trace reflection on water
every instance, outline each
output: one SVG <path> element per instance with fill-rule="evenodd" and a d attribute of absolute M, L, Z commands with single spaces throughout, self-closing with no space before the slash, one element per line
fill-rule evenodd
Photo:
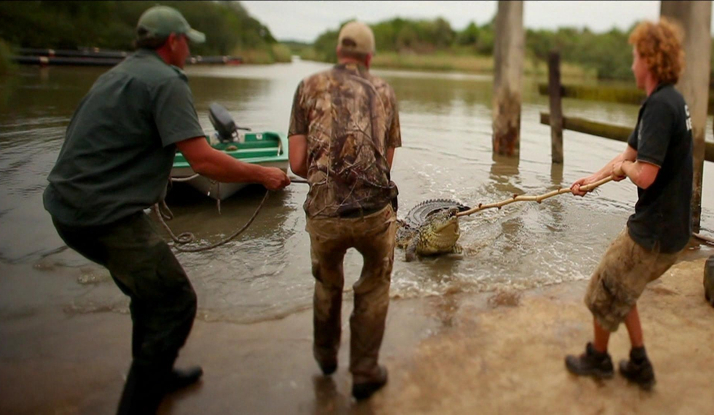
<path fill-rule="evenodd" d="M 399 99 L 403 147 L 396 152 L 393 177 L 400 189 L 400 216 L 419 202 L 431 198 L 453 198 L 471 206 L 499 201 L 520 194 L 540 194 L 569 185 L 576 179 L 598 169 L 622 149 L 625 144 L 567 131 L 564 135 L 565 165 L 550 164 L 550 129 L 539 124 L 539 111 L 547 111 L 547 100 L 536 93 L 536 81 L 527 81 L 523 105 L 520 161 L 491 154 L 491 77 L 482 75 L 389 71 L 375 71 L 391 83 Z M 527 288 L 588 277 L 610 240 L 621 230 L 637 196 L 633 185 L 623 182 L 606 184 L 595 194 L 580 199 L 565 193 L 538 203 L 526 202 L 480 212 L 461 220 L 463 254 L 404 262 L 404 252 L 397 249 L 391 296 L 404 298 L 506 288 Z M 93 265 L 70 250 L 57 250 L 63 246 L 41 204 L 41 194 L 60 147 L 66 126 L 79 101 L 104 68 L 23 68 L 20 75 L 0 80 L 0 228 L 5 237 L 0 240 L 0 257 L 3 261 L 28 263 L 47 270 L 49 279 L 55 267 L 74 267 L 82 290 L 65 309 L 73 312 L 126 311 L 128 303 L 102 268 Z M 308 188 L 296 183 L 284 191 L 272 194 L 252 226 L 236 240 L 209 252 L 177 254 L 189 274 L 199 297 L 199 316 L 204 319 L 248 322 L 279 317 L 311 306 L 313 280 L 310 271 L 309 244 L 302 207 Z M 187 70 L 201 124 L 210 131 L 207 110 L 212 101 L 225 105 L 240 126 L 286 132 L 294 90 L 301 78 L 330 65 L 307 62 L 264 66 L 222 67 L 191 67 Z M 223 202 L 220 215 L 214 202 L 189 188 L 178 185 L 170 191 L 168 202 L 176 217 L 168 223 L 176 234 L 191 230 L 202 243 L 215 242 L 232 233 L 248 220 L 264 195 L 261 186 L 250 186 L 231 199 Z M 564 113 L 633 126 L 638 111 L 635 106 L 565 100 Z M 359 275 L 362 259 L 353 249 L 345 257 L 347 295 Z M 704 229 L 711 228 L 712 195 L 704 194 Z M 705 167 L 705 183 L 714 180 L 713 174 Z"/>

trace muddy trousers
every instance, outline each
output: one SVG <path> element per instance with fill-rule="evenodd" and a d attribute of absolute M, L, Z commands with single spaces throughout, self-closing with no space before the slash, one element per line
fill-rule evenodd
<path fill-rule="evenodd" d="M 90 260 L 106 267 L 119 289 L 131 299 L 130 308 L 133 325 L 132 338 L 132 350 L 133 360 L 118 410 L 118 414 L 155 414 L 164 393 L 163 389 L 175 361 L 191 330 L 196 312 L 196 295 L 183 269 L 166 243 L 157 232 L 147 215 L 140 212 L 111 224 L 94 227 L 70 227 L 53 220 L 56 229 L 67 245 Z"/>
<path fill-rule="evenodd" d="M 394 254 L 396 226 L 394 210 L 389 206 L 373 214 L 360 218 L 344 218 L 308 219 L 306 227 L 310 235 L 311 245 L 312 273 L 315 279 L 314 304 L 314 341 L 313 350 L 316 360 L 322 364 L 336 362 L 341 336 L 341 309 L 344 280 L 343 265 L 344 255 L 349 248 L 354 248 L 362 254 L 364 262 L 360 278 L 354 285 L 354 307 L 350 320 L 350 371 L 353 376 L 353 381 L 358 383 L 372 381 L 379 376 L 378 362 L 379 350 L 382 342 L 389 302 L 389 291 Z"/>

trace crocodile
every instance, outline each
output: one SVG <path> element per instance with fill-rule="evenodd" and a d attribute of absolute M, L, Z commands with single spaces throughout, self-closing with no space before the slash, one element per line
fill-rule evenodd
<path fill-rule="evenodd" d="M 398 227 L 396 239 L 396 245 L 406 250 L 406 262 L 414 260 L 417 255 L 422 256 L 436 255 L 447 253 L 461 253 L 461 247 L 456 243 L 460 235 L 457 213 L 469 209 L 469 207 L 453 200 L 443 199 L 436 199 L 422 202 L 411 209 L 403 220 L 398 220 Z"/>

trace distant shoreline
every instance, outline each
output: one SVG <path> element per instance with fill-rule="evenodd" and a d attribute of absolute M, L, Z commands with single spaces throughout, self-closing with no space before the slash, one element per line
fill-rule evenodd
<path fill-rule="evenodd" d="M 461 54 L 440 53 L 424 54 L 385 52 L 376 54 L 372 60 L 372 67 L 378 69 L 423 70 L 431 71 L 472 73 L 485 74 L 493 74 L 493 57 L 489 56 Z M 586 69 L 576 65 L 563 63 L 561 67 L 561 74 L 565 78 L 597 79 L 596 71 L 592 69 Z M 524 75 L 547 76 L 547 65 L 543 62 L 535 62 L 528 58 L 524 63 Z M 309 56 L 300 56 L 301 60 L 322 62 Z"/>

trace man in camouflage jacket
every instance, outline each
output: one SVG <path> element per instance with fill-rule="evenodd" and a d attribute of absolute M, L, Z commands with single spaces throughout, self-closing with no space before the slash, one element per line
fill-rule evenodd
<path fill-rule="evenodd" d="M 314 355 L 325 376 L 336 370 L 341 331 L 341 306 L 344 281 L 343 258 L 348 248 L 356 248 L 365 260 L 361 275 L 354 287 L 354 308 L 351 318 L 350 370 L 353 377 L 353 395 L 358 399 L 367 398 L 387 382 L 387 369 L 378 364 L 378 355 L 384 333 L 395 244 L 397 187 L 389 178 L 395 148 L 401 146 L 401 139 L 396 97 L 391 87 L 383 80 L 369 73 L 370 62 L 375 49 L 373 33 L 369 27 L 359 22 L 350 22 L 343 27 L 339 35 L 337 48 L 338 64 L 331 69 L 305 78 L 298 86 L 294 99 L 289 130 L 291 168 L 295 174 L 306 178 L 310 187 L 304 206 L 311 243 L 312 272 L 315 278 L 314 309 Z"/>

